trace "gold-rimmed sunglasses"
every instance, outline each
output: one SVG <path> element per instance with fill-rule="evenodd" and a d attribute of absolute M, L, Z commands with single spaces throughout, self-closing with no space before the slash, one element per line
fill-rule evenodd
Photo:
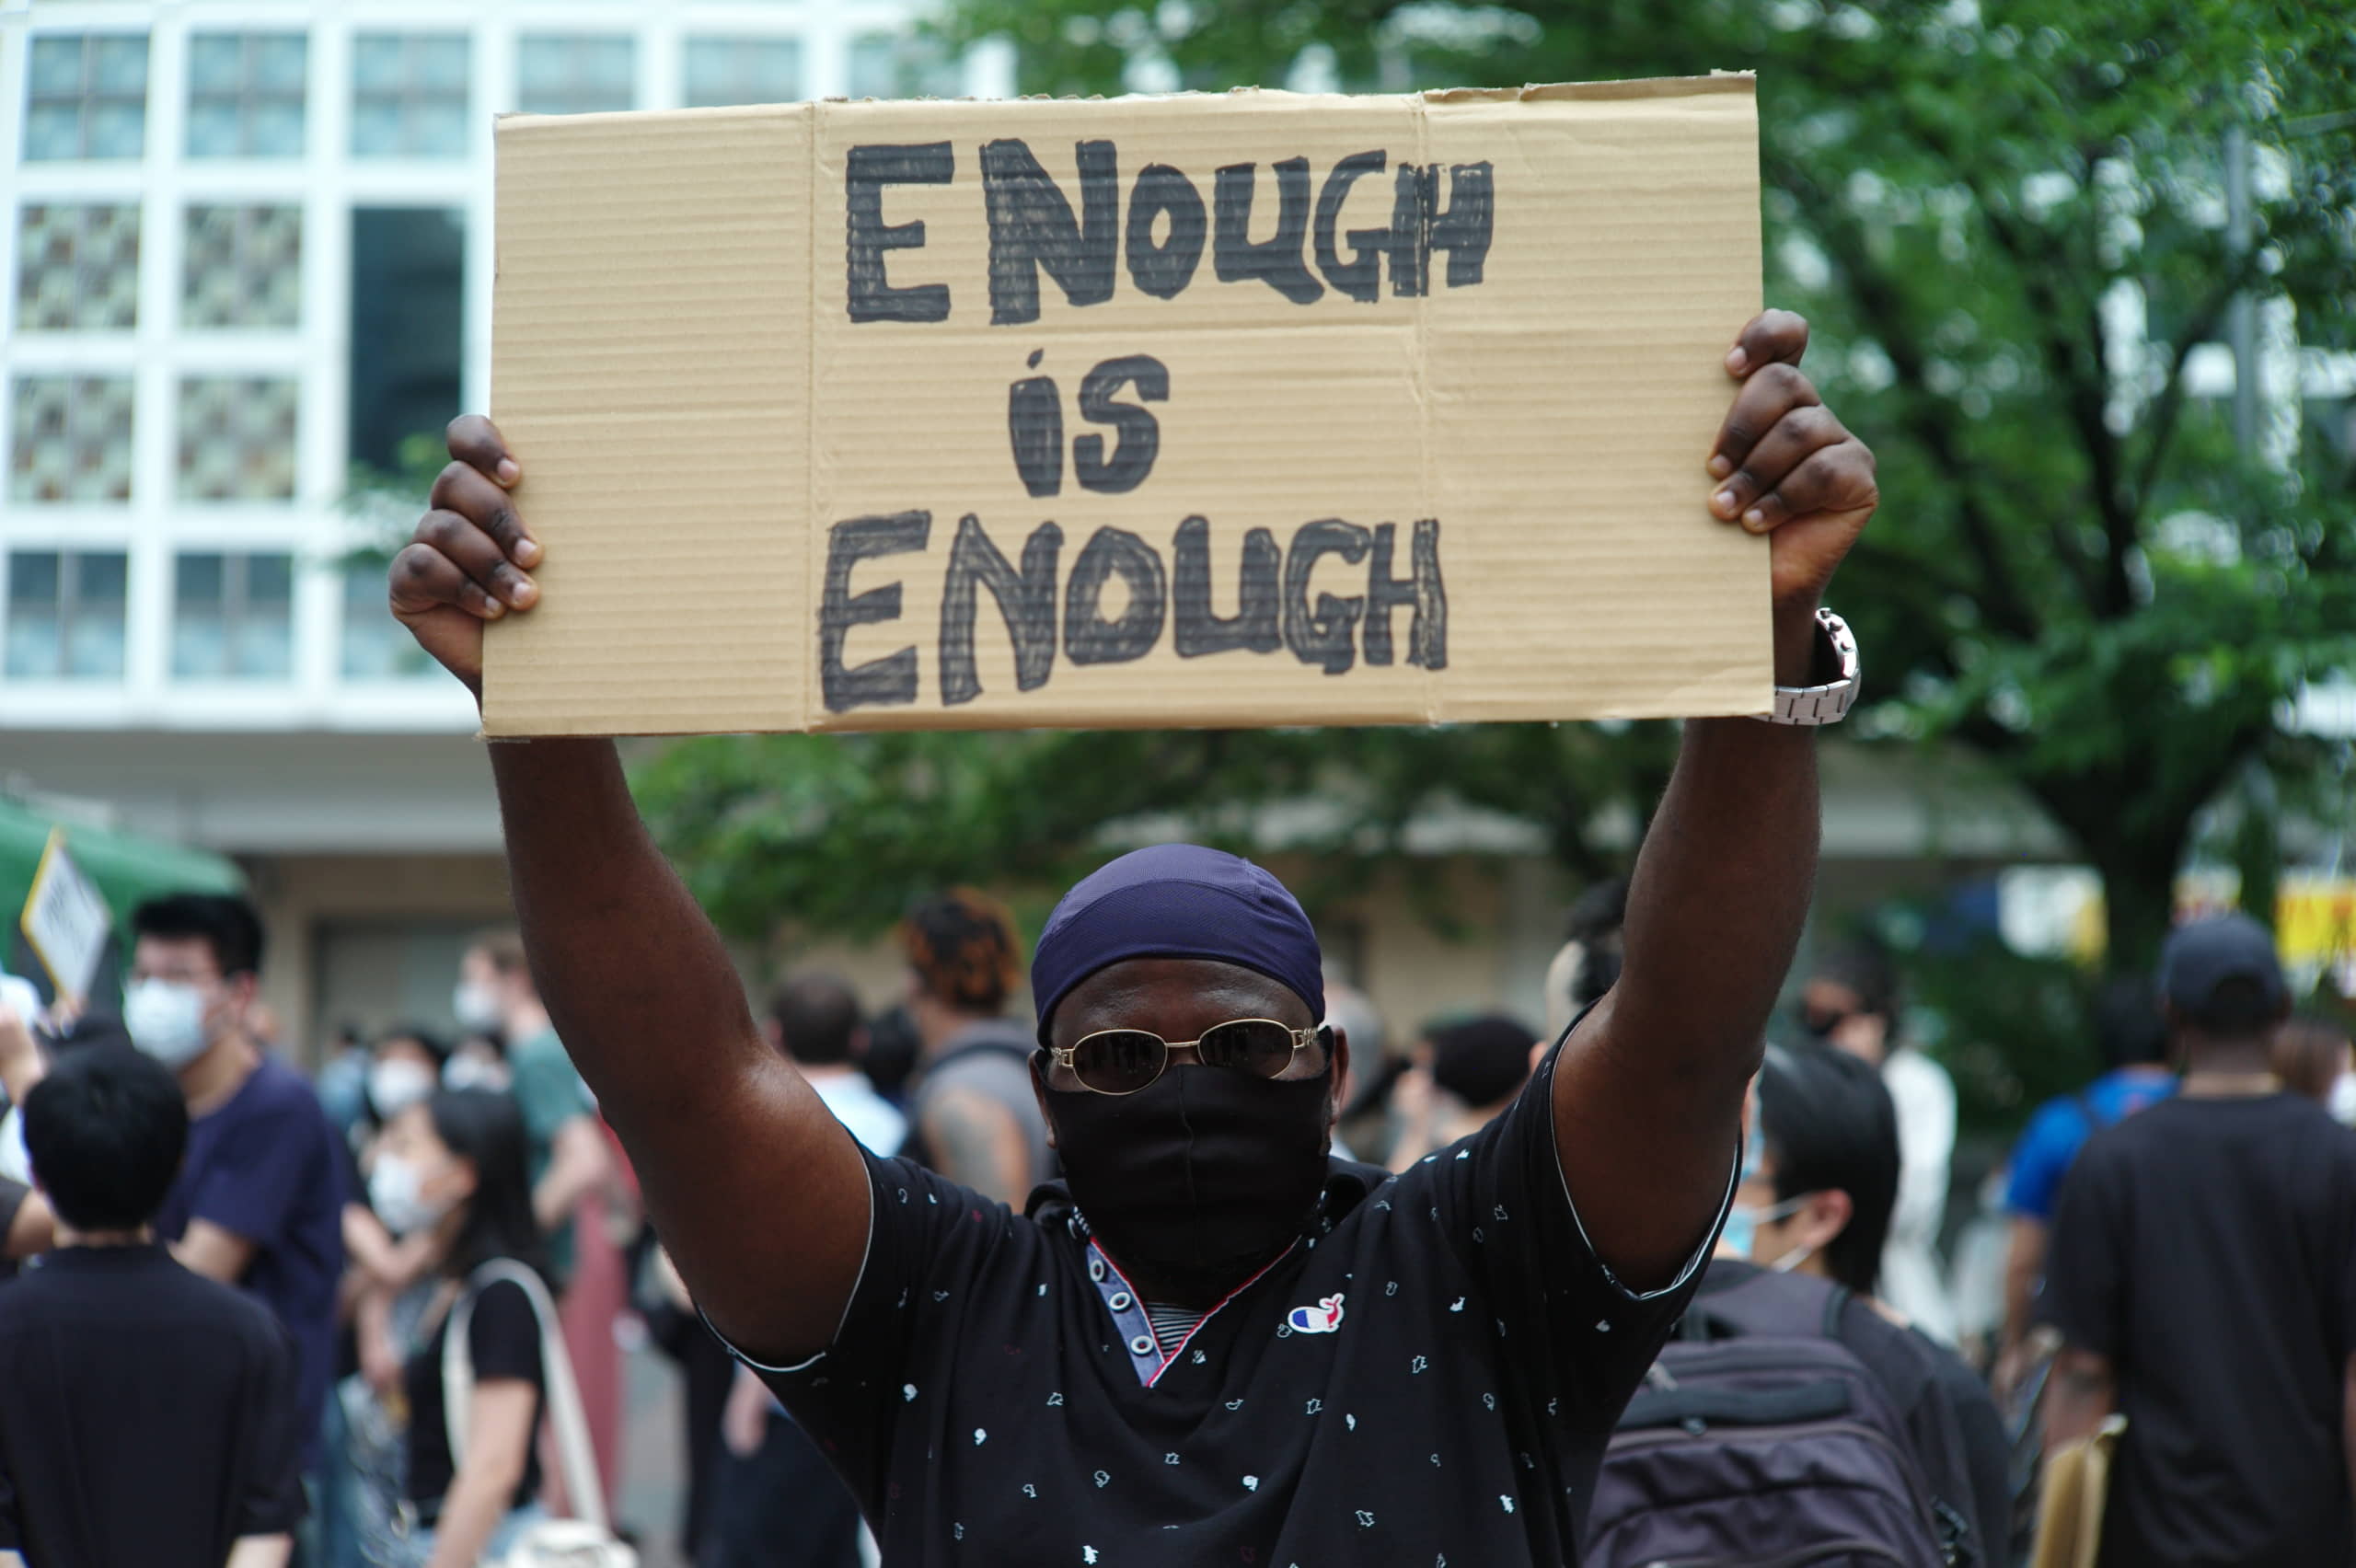
<path fill-rule="evenodd" d="M 1318 1046 L 1330 1053 L 1333 1034 L 1327 1026 L 1296 1029 L 1271 1019 L 1242 1019 L 1213 1025 L 1195 1041 L 1172 1043 L 1144 1030 L 1114 1029 L 1091 1032 L 1067 1047 L 1048 1047 L 1054 1062 L 1070 1071 L 1085 1090 L 1117 1097 L 1138 1092 L 1156 1081 L 1166 1069 L 1172 1050 L 1191 1047 L 1203 1064 L 1268 1079 L 1279 1078 L 1304 1047 Z"/>

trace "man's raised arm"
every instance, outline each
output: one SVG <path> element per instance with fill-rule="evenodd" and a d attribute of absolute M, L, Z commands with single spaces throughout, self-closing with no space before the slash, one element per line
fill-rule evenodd
<path fill-rule="evenodd" d="M 1563 1176 L 1584 1228 L 1603 1262 L 1632 1289 L 1665 1286 L 1693 1254 L 1727 1197 L 1748 1083 L 1760 1064 L 1764 1027 L 1804 925 L 1817 859 L 1819 806 L 1812 730 L 1739 718 L 1688 721 L 1673 777 L 1643 846 L 1630 886 L 1621 980 L 1575 1030 L 1555 1068 L 1553 1106 Z M 1797 365 L 1807 341 L 1807 323 L 1787 312 L 1769 312 L 1750 323 L 1727 362 L 1739 386 L 1709 462 L 1712 510 L 1722 521 L 1770 535 L 1777 684 L 1802 686 L 1832 679 L 1819 664 L 1815 614 L 1829 581 L 1877 502 L 1872 455 L 1824 407 Z"/>
<path fill-rule="evenodd" d="M 558 1032 L 634 1161 L 657 1229 L 705 1312 L 738 1345 L 762 1360 L 792 1361 L 825 1348 L 856 1285 L 869 1228 L 869 1186 L 856 1146 L 799 1073 L 761 1038 L 720 939 L 644 830 L 609 740 L 547 740 L 491 746 L 515 904 L 535 980 Z M 482 623 L 536 604 L 538 590 L 526 572 L 543 555 L 506 494 L 521 474 L 490 421 L 469 415 L 450 427 L 452 463 L 436 480 L 429 510 L 390 571 L 391 608 L 427 651 L 480 697 Z"/>

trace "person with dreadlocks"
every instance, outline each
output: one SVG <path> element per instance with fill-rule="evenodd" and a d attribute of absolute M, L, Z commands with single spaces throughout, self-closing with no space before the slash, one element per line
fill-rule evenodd
<path fill-rule="evenodd" d="M 909 1015 L 920 1043 L 910 1153 L 935 1171 L 999 1201 L 1016 1206 L 1055 1172 L 1046 1124 L 1031 1085 L 1032 1030 L 1004 1014 L 1019 974 L 1020 952 L 1011 915 L 1000 903 L 971 889 L 953 889 L 918 902 L 899 926 L 899 940 L 910 966 Z"/>

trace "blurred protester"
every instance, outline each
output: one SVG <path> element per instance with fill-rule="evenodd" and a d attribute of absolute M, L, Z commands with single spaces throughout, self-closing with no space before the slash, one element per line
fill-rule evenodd
<path fill-rule="evenodd" d="M 1339 1088 L 1341 1111 L 1334 1136 L 1333 1153 L 1340 1159 L 1357 1159 L 1357 1147 L 1375 1147 L 1372 1143 L 1354 1145 L 1353 1139 L 1380 1136 L 1398 1060 L 1390 1054 L 1387 1025 L 1381 1011 L 1366 993 L 1330 974 L 1326 975 L 1326 1024 L 1344 1032 L 1357 1045 L 1357 1058 L 1345 1069 Z"/>
<path fill-rule="evenodd" d="M 1395 1099 L 1402 1108 L 1400 1136 L 1391 1154 L 1391 1169 L 1403 1171 L 1430 1154 L 1478 1131 L 1507 1109 L 1530 1072 L 1535 1037 L 1525 1023 L 1497 1013 L 1439 1026 L 1427 1032 L 1428 1058 L 1403 1075 Z"/>
<path fill-rule="evenodd" d="M 2351 1043 L 2348 1030 L 2322 1017 L 2302 1015 L 2291 1018 L 2277 1031 L 2272 1046 L 2273 1068 L 2286 1089 L 2316 1101 L 2344 1124 L 2351 1119 L 2342 1112 L 2356 1090 L 2356 1079 L 2351 1079 Z"/>
<path fill-rule="evenodd" d="M 860 1559 L 860 1520 L 855 1501 L 820 1448 L 785 1412 L 755 1372 L 737 1366 L 722 1420 L 725 1458 L 721 1459 L 712 1518 L 696 1559 L 697 1568 L 854 1568 Z M 763 1027 L 769 1037 L 871 1154 L 886 1159 L 897 1152 L 907 1124 L 868 1087 L 856 1064 L 864 1034 L 853 993 L 837 977 L 814 974 L 798 978 L 777 991 Z"/>
<path fill-rule="evenodd" d="M 0 1175 L 0 1266 L 47 1251 L 54 1242 L 53 1216 L 48 1199 L 23 1181 Z M 12 1123 L 21 1136 L 21 1108 L 31 1089 L 40 1080 L 44 1068 L 26 1013 L 0 1000 L 0 1092 L 5 1092 L 13 1109 Z"/>
<path fill-rule="evenodd" d="M 1563 1035 L 1573 1020 L 1616 983 L 1621 970 L 1628 883 L 1625 878 L 1611 878 L 1588 887 L 1573 904 L 1567 917 L 1566 941 L 1551 961 L 1544 982 L 1546 1041 L 1549 1045 Z"/>
<path fill-rule="evenodd" d="M 339 1026 L 323 1056 L 314 1079 L 317 1094 L 332 1124 L 347 1135 L 366 1114 L 366 1077 L 371 1053 L 359 1027 L 348 1021 Z"/>
<path fill-rule="evenodd" d="M 2035 1297 L 2042 1279 L 2050 1227 L 2064 1177 L 2089 1136 L 2175 1092 L 2176 1077 L 2166 1064 L 2167 1034 L 2149 977 L 2122 976 L 2107 983 L 2096 998 L 2094 1021 L 2107 1071 L 2080 1090 L 2049 1101 L 2033 1114 L 2012 1152 L 2006 1202 L 2012 1216 L 2009 1251 L 2005 1267 L 2004 1327 L 1993 1370 L 1998 1397 L 2007 1399 L 2042 1354 L 2032 1342 Z"/>
<path fill-rule="evenodd" d="M 628 1308 L 628 1286 L 618 1247 L 606 1225 L 606 1197 L 621 1182 L 618 1161 L 592 1097 L 565 1052 L 549 1019 L 516 932 L 500 929 L 479 936 L 464 954 L 451 1005 L 461 1030 L 478 1033 L 495 1030 L 503 1043 L 509 1090 L 525 1124 L 534 1211 L 549 1241 L 545 1262 L 560 1288 L 564 1331 L 603 1475 L 610 1488 L 618 1478 L 622 1415 L 621 1364 L 615 1327 Z"/>
<path fill-rule="evenodd" d="M 246 900 L 230 895 L 185 894 L 152 900 L 133 911 L 134 947 L 122 1018 L 134 1046 L 177 1073 L 191 1120 L 185 1161 L 156 1219 L 156 1230 L 179 1262 L 201 1274 L 241 1287 L 269 1306 L 293 1335 L 298 1357 L 298 1394 L 306 1453 L 317 1458 L 317 1434 L 333 1364 L 337 1291 L 344 1265 L 341 1214 L 346 1198 L 341 1142 L 309 1083 L 282 1059 L 265 1052 L 247 1026 L 264 949 L 262 923 Z"/>
<path fill-rule="evenodd" d="M 1922 1332 L 1878 1293 L 1888 1228 L 1900 1200 L 1903 1179 L 1896 1111 L 1886 1082 L 1862 1057 L 1813 1045 L 1770 1049 L 1759 1083 L 1755 1165 L 1748 1160 L 1726 1239 L 1702 1286 L 1702 1301 L 1763 1269 L 1817 1275 L 1853 1293 L 1839 1315 L 1839 1338 L 1880 1378 L 1904 1413 L 1935 1494 L 1969 1523 L 1973 1562 L 2004 1562 L 2010 1518 L 2009 1447 L 1998 1412 L 1977 1375 L 1950 1348 Z M 1726 1259 L 1727 1251 L 1747 1251 L 1752 1270 Z"/>
<path fill-rule="evenodd" d="M 496 1031 L 503 1042 L 509 1086 L 525 1124 L 534 1210 L 551 1239 L 550 1259 L 560 1276 L 568 1269 L 571 1254 L 569 1228 L 579 1203 L 604 1183 L 610 1170 L 606 1140 L 595 1126 L 595 1104 L 560 1043 L 538 996 L 517 934 L 497 930 L 478 938 L 462 957 L 459 980 L 453 993 L 453 1010 L 461 1030 L 478 1035 Z"/>
<path fill-rule="evenodd" d="M 288 1561 L 292 1532 L 304 1515 L 302 1453 L 310 1421 L 298 1407 L 296 1348 L 286 1328 L 260 1302 L 180 1266 L 157 1241 L 154 1223 L 191 1139 L 181 1087 L 160 1064 L 117 1045 L 71 1052 L 26 1098 L 27 1135 L 37 1180 L 58 1214 L 59 1249 L 0 1295 L 0 1547 L 41 1568 L 278 1568 Z"/>
<path fill-rule="evenodd" d="M 495 1032 L 468 1032 L 460 1034 L 444 1068 L 444 1087 L 453 1089 L 483 1089 L 503 1091 L 511 1088 L 511 1075 L 502 1045 Z"/>
<path fill-rule="evenodd" d="M 910 1153 L 947 1178 L 1019 1209 L 1032 1191 L 1055 1171 L 1046 1124 L 1034 1091 L 1030 1061 L 1034 1045 L 1031 1029 L 1004 1013 L 1019 973 L 1020 952 L 1011 914 L 993 898 L 970 889 L 956 889 L 922 900 L 901 923 L 898 935 L 912 974 L 908 1010 L 923 1046 L 911 1116 L 916 1130 Z"/>
<path fill-rule="evenodd" d="M 538 1272 L 544 1250 L 528 1177 L 526 1128 L 514 1101 L 494 1091 L 443 1090 L 388 1122 L 369 1176 L 373 1207 L 394 1233 L 423 1239 L 436 1282 L 418 1346 L 405 1363 L 401 1382 L 409 1412 L 405 1493 L 418 1523 L 410 1555 L 426 1568 L 472 1568 L 480 1561 L 497 1562 L 525 1528 L 547 1516 L 537 1500 L 541 1477 L 536 1440 L 547 1387 L 542 1326 L 527 1290 L 511 1278 L 475 1283 L 485 1265 L 511 1262 Z M 445 1396 L 445 1344 L 455 1308 L 464 1296 L 469 1304 L 465 1348 L 472 1371 L 468 1408 L 451 1421 Z M 463 1458 L 454 1458 L 449 1437 L 454 1425 L 464 1436 Z"/>
<path fill-rule="evenodd" d="M 1896 967 L 1880 945 L 1863 940 L 1834 949 L 1819 961 L 1802 992 L 1801 1020 L 1809 1034 L 1859 1058 L 1878 1070 L 1895 1108 L 1901 1164 L 1898 1193 L 1880 1268 L 1881 1296 L 1921 1331 L 1944 1343 L 1954 1343 L 1955 1330 L 1937 1245 L 1947 1205 L 1956 1127 L 1956 1095 L 1951 1078 L 1942 1066 L 1900 1037 L 1901 1000 Z"/>
<path fill-rule="evenodd" d="M 379 1126 L 443 1086 L 443 1076 L 451 1048 L 439 1036 L 416 1025 L 400 1025 L 382 1032 L 368 1051 L 364 1079 L 366 1102 L 373 1121 Z"/>
<path fill-rule="evenodd" d="M 2070 1172 L 2056 1213 L 2040 1313 L 2062 1336 L 2045 1399 L 2047 1449 L 2092 1435 L 2114 1410 L 2127 1420 L 2111 1461 L 2100 1551 L 2104 1564 L 2283 1567 L 2351 1561 L 2350 1389 L 2356 1366 L 2356 1138 L 2307 1098 L 2286 1092 L 2272 1067 L 2271 1039 L 2289 1010 L 2287 991 L 2269 934 L 2245 915 L 2194 920 L 2173 932 L 2162 951 L 2159 987 L 2172 1046 L 2185 1071 L 2177 1094 L 2091 1136 Z"/>

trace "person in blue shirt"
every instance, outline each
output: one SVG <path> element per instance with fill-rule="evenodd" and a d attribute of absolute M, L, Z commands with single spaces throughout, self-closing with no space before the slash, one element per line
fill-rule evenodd
<path fill-rule="evenodd" d="M 2096 1000 L 2094 1021 L 2108 1071 L 2077 1091 L 2056 1097 L 2036 1110 L 2015 1146 L 2009 1165 L 2006 1207 L 2013 1219 L 2006 1268 L 2004 1335 L 1994 1372 L 1998 1393 L 2007 1393 L 2026 1368 L 2035 1298 L 2041 1284 L 2050 1232 L 2063 1180 L 2087 1137 L 2176 1091 L 2177 1078 L 2167 1061 L 2167 1039 L 2152 983 L 2144 977 L 2121 977 L 2106 984 Z"/>

